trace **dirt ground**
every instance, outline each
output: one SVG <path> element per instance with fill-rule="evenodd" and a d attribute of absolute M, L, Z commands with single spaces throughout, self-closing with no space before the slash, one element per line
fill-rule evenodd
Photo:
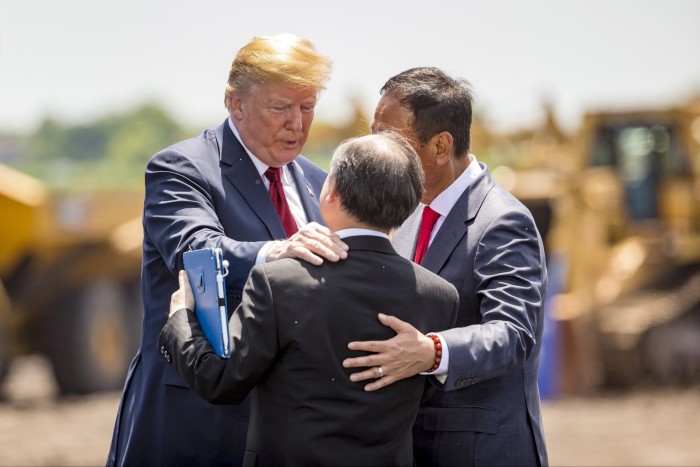
<path fill-rule="evenodd" d="M 642 390 L 621 394 L 609 394 L 583 398 L 568 398 L 543 402 L 543 416 L 551 466 L 700 466 L 700 387 L 671 390 Z M 38 357 L 25 357 L 13 365 L 4 386 L 5 399 L 0 404 L 0 466 L 104 466 L 120 394 L 114 393 L 75 398 L 59 398 L 46 361 Z"/>

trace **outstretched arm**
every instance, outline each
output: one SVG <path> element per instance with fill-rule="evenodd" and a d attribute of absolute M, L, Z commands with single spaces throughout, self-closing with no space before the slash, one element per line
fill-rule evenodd
<path fill-rule="evenodd" d="M 479 252 L 475 257 L 473 267 L 476 286 L 474 291 L 482 322 L 439 332 L 446 345 L 445 351 L 450 355 L 445 360 L 448 367 L 443 390 L 450 391 L 507 373 L 521 367 L 536 347 L 540 330 L 546 272 L 542 247 L 533 221 L 529 215 L 515 211 L 508 213 L 487 229 L 479 243 Z M 365 386 L 366 390 L 374 390 L 431 368 L 430 358 L 431 340 L 406 323 L 394 318 L 381 319 L 383 324 L 392 327 L 398 335 L 387 341 L 352 342 L 350 349 L 367 351 L 375 354 L 346 360 L 343 365 L 349 368 L 370 366 L 371 368 L 351 375 L 353 382 L 379 377 L 376 367 L 380 365 L 387 376 Z"/>
<path fill-rule="evenodd" d="M 176 148 L 169 148 L 159 153 L 150 160 L 145 174 L 146 190 L 144 213 L 144 228 L 152 247 L 158 250 L 174 275 L 182 266 L 180 261 L 183 253 L 191 248 L 214 247 L 222 248 L 225 257 L 231 264 L 231 272 L 226 279 L 228 286 L 241 291 L 261 249 L 268 242 L 266 230 L 261 231 L 260 241 L 241 241 L 227 236 L 216 208 L 209 179 L 198 165 L 186 154 Z M 347 246 L 330 230 L 316 223 L 311 223 L 287 240 L 272 242 L 266 256 L 268 261 L 286 257 L 296 257 L 318 265 L 324 260 L 337 261 L 346 257 Z"/>
<path fill-rule="evenodd" d="M 266 261 L 272 261 L 284 258 L 298 258 L 315 265 L 320 265 L 324 259 L 334 262 L 347 258 L 347 253 L 348 247 L 336 234 L 326 227 L 314 222 L 312 222 L 303 227 L 296 233 L 286 240 L 272 242 L 266 254 Z"/>

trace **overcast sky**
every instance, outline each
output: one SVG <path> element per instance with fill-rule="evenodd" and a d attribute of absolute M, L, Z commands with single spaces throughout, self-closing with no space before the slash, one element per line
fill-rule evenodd
<path fill-rule="evenodd" d="M 654 106 L 678 103 L 700 90 L 700 0 L 596 0 L 576 1 L 514 0 L 510 1 L 432 0 L 313 1 L 233 0 L 0 0 L 0 131 L 31 131 L 47 115 L 74 123 L 86 122 L 108 113 L 126 111 L 144 101 L 157 101 L 166 107 L 182 124 L 197 128 L 218 125 L 226 115 L 222 99 L 227 72 L 236 51 L 254 36 L 291 32 L 306 37 L 335 62 L 332 78 L 317 107 L 316 119 L 341 119 L 349 113 L 349 98 L 358 98 L 369 113 L 378 99 L 378 89 L 391 75 L 415 66 L 438 66 L 473 83 L 478 111 L 497 129 L 514 129 L 540 119 L 542 99 L 551 99 L 564 128 L 576 129 L 584 110 L 596 108 Z"/>

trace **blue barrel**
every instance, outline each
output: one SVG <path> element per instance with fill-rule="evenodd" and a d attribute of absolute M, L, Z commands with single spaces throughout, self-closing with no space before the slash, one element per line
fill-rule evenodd
<path fill-rule="evenodd" d="M 544 307 L 544 325 L 540 358 L 538 385 L 540 390 L 540 396 L 543 400 L 554 399 L 559 395 L 560 387 L 560 367 L 562 348 L 560 323 L 555 318 L 552 303 L 552 298 L 561 293 L 566 273 L 566 263 L 565 258 L 554 254 L 549 260 L 547 268 L 548 278 L 548 283 Z"/>

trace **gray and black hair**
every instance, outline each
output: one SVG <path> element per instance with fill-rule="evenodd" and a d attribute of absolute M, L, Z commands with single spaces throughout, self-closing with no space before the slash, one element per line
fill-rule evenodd
<path fill-rule="evenodd" d="M 331 161 L 329 175 L 344 210 L 362 223 L 385 230 L 390 230 L 401 225 L 416 208 L 423 194 L 423 172 L 418 155 L 405 138 L 393 131 L 384 131 L 379 133 L 346 140 L 337 147 Z"/>
<path fill-rule="evenodd" d="M 395 98 L 412 113 L 411 125 L 421 144 L 425 144 L 431 137 L 443 131 L 449 132 L 453 136 L 454 154 L 456 158 L 466 157 L 470 148 L 470 130 L 472 119 L 472 94 L 469 82 L 460 78 L 453 78 L 438 68 L 432 67 L 415 67 L 400 73 L 390 78 L 380 90 L 380 94 Z"/>

